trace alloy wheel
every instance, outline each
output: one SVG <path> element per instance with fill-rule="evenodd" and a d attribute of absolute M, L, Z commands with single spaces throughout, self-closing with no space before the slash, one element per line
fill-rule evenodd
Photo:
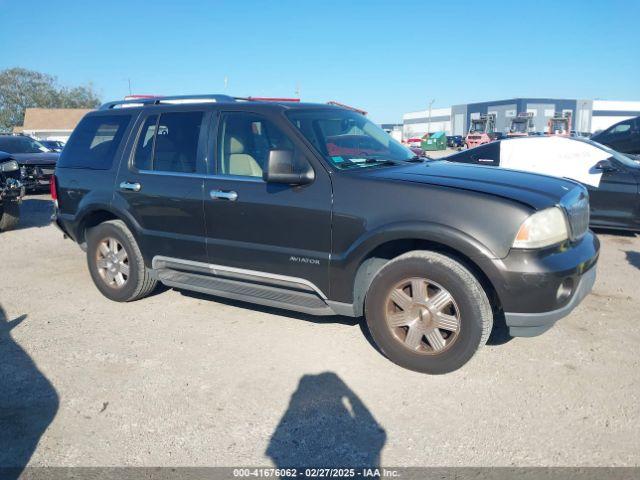
<path fill-rule="evenodd" d="M 437 283 L 428 279 L 415 277 L 403 280 L 393 287 L 387 297 L 385 316 L 387 324 L 395 339 L 407 348 L 415 353 L 427 355 L 438 355 L 451 347 L 457 341 L 461 327 L 460 312 L 454 299 L 450 292 Z"/>
<path fill-rule="evenodd" d="M 118 289 L 124 287 L 128 280 L 130 271 L 128 255 L 123 245 L 116 239 L 112 237 L 108 237 L 100 241 L 96 254 L 96 264 L 100 276 L 107 286 Z"/>

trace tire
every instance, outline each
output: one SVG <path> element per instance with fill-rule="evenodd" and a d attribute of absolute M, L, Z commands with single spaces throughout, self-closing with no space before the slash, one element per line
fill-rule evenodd
<path fill-rule="evenodd" d="M 373 280 L 365 298 L 365 317 L 372 338 L 388 359 L 401 366 L 419 372 L 433 374 L 444 374 L 458 369 L 468 362 L 479 348 L 486 343 L 493 325 L 492 309 L 486 293 L 474 275 L 458 262 L 445 255 L 429 251 L 414 251 L 399 256 L 382 267 Z"/>
<path fill-rule="evenodd" d="M 12 230 L 17 226 L 19 222 L 20 210 L 20 200 L 5 200 L 0 206 L 0 232 Z"/>
<path fill-rule="evenodd" d="M 126 302 L 138 300 L 147 296 L 156 288 L 157 281 L 151 278 L 150 271 L 144 264 L 143 257 L 136 241 L 131 232 L 121 220 L 112 220 L 100 224 L 87 231 L 87 263 L 92 278 L 99 291 L 110 300 L 121 302 Z"/>

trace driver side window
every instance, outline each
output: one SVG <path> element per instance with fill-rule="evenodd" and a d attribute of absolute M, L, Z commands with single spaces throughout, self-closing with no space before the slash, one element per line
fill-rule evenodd
<path fill-rule="evenodd" d="M 220 123 L 218 139 L 218 152 L 216 162 L 216 174 L 221 175 L 256 177 L 262 177 L 271 150 L 294 150 L 294 146 L 290 139 L 271 121 L 259 115 L 246 112 L 230 112 L 223 115 Z"/>

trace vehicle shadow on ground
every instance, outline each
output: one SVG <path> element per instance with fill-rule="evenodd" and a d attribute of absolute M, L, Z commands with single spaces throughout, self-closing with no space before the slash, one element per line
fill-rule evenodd
<path fill-rule="evenodd" d="M 193 291 L 173 288 L 181 294 L 188 297 L 215 302 L 220 304 L 266 313 L 313 323 L 326 324 L 335 323 L 345 325 L 354 326 L 359 324 L 360 319 L 358 318 L 334 315 L 326 316 L 317 316 L 293 311 L 235 300 L 201 293 Z"/>
<path fill-rule="evenodd" d="M 174 288 L 178 292 L 183 295 L 191 298 L 210 301 L 234 307 L 276 315 L 317 324 L 338 324 L 350 326 L 359 326 L 360 330 L 367 341 L 380 355 L 385 356 L 373 339 L 364 317 L 351 317 L 335 315 L 329 316 L 318 316 L 282 309 L 229 299 L 201 293 L 193 291 Z M 497 346 L 505 344 L 513 339 L 509 334 L 504 318 L 504 314 L 499 313 L 494 316 L 494 323 L 492 332 L 487 342 L 488 346 Z M 161 286 L 154 294 L 161 293 L 169 287 Z"/>
<path fill-rule="evenodd" d="M 265 453 L 278 468 L 307 467 L 379 468 L 381 451 L 386 441 L 386 433 L 357 395 L 334 372 L 326 372 L 316 375 L 303 375 L 296 390 L 292 395 L 287 409 L 272 435 Z M 338 478 L 347 478 L 346 473 Z"/>
<path fill-rule="evenodd" d="M 8 319 L 4 310 L 0 304 L 0 470 L 0 477 L 9 479 L 18 478 L 34 452 L 42 435 L 53 420 L 59 407 L 59 397 L 54 387 L 40 371 L 31 358 L 12 337 L 10 331 L 26 320 L 27 315 L 22 315 L 12 320 Z"/>
<path fill-rule="evenodd" d="M 47 227 L 51 222 L 51 217 L 53 213 L 53 203 L 47 196 L 43 195 L 28 197 L 24 198 L 20 207 L 20 215 L 19 222 L 16 228 L 17 230 L 38 227 Z"/>
<path fill-rule="evenodd" d="M 634 251 L 625 251 L 626 259 L 629 264 L 637 268 L 638 269 L 640 269 L 640 252 Z"/>
<path fill-rule="evenodd" d="M 486 345 L 491 346 L 499 346 L 507 343 L 514 339 L 509 333 L 508 328 L 506 324 L 504 313 L 499 312 L 494 314 L 494 321 L 493 328 L 489 337 L 487 341 Z"/>

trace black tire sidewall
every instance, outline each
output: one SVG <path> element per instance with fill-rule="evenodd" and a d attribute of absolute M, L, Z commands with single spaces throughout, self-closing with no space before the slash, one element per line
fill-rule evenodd
<path fill-rule="evenodd" d="M 134 248 L 126 234 L 116 225 L 109 223 L 103 223 L 91 229 L 87 232 L 87 261 L 90 274 L 94 283 L 100 292 L 106 297 L 112 300 L 120 302 L 126 302 L 135 295 L 140 278 L 140 265 L 143 261 L 136 253 L 136 249 Z M 98 271 L 96 260 L 98 247 L 101 241 L 108 237 L 112 237 L 119 241 L 127 253 L 129 265 L 129 276 L 124 287 L 117 289 L 109 287 L 104 281 Z"/>
<path fill-rule="evenodd" d="M 473 287 L 463 277 L 449 267 L 433 259 L 413 257 L 392 262 L 383 268 L 374 279 L 365 299 L 365 314 L 368 327 L 375 342 L 389 359 L 400 366 L 423 373 L 440 374 L 451 372 L 461 367 L 471 358 L 479 347 L 483 331 L 482 322 L 482 310 L 473 297 Z M 410 277 L 427 278 L 439 284 L 451 293 L 459 309 L 461 318 L 461 328 L 455 343 L 443 353 L 436 355 L 426 355 L 412 352 L 395 338 L 386 323 L 385 315 L 386 301 L 389 292 L 393 286 Z"/>

